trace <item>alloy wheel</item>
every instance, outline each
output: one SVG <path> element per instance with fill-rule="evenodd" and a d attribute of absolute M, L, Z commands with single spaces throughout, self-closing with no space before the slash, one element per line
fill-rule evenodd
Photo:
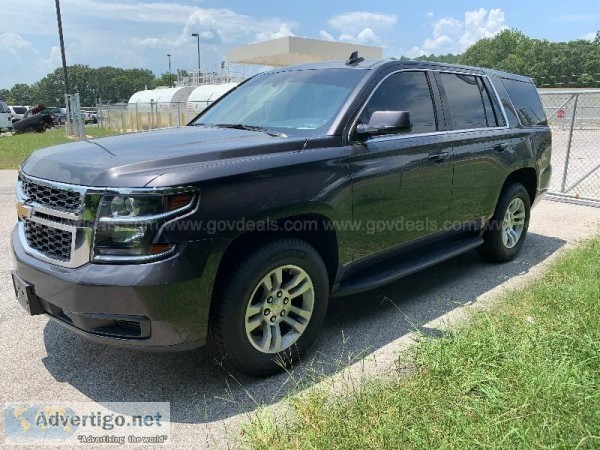
<path fill-rule="evenodd" d="M 259 351 L 265 353 L 277 353 L 285 350 L 296 343 L 307 327 L 313 313 L 315 292 L 313 283 L 307 272 L 295 265 L 283 265 L 272 270 L 259 281 L 249 300 L 245 315 L 245 326 L 246 334 L 251 344 Z"/>
<path fill-rule="evenodd" d="M 525 209 L 525 204 L 521 198 L 515 197 L 510 203 L 506 211 L 502 224 L 502 241 L 506 248 L 512 248 L 516 246 L 522 236 L 525 225 L 526 214 Z"/>

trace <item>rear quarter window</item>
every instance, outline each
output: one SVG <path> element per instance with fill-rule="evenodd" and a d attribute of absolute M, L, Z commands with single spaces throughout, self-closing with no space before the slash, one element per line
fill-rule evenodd
<path fill-rule="evenodd" d="M 533 83 L 509 79 L 504 78 L 502 81 L 515 107 L 516 112 L 522 124 L 526 126 L 538 126 L 547 124 L 547 119 L 541 103 L 540 98 Z"/>

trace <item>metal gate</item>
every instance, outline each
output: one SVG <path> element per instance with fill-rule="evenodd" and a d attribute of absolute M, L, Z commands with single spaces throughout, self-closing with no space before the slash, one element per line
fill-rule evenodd
<path fill-rule="evenodd" d="M 540 92 L 541 99 L 551 127 L 553 136 L 553 148 L 552 159 L 553 175 L 550 186 L 549 193 L 558 196 L 584 200 L 600 204 L 600 90 L 562 90 L 564 91 Z"/>

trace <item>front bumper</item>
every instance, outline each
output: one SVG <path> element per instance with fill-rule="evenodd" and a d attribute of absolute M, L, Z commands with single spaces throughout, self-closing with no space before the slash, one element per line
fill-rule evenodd
<path fill-rule="evenodd" d="M 220 242 L 209 240 L 183 244 L 177 253 L 165 260 L 144 264 L 119 265 L 97 264 L 87 264 L 77 268 L 63 268 L 34 258 L 25 252 L 15 227 L 12 234 L 12 243 L 18 277 L 33 286 L 34 294 L 38 297 L 45 314 L 67 328 L 93 341 L 148 350 L 175 351 L 201 346 L 205 341 L 212 290 L 221 254 Z"/>

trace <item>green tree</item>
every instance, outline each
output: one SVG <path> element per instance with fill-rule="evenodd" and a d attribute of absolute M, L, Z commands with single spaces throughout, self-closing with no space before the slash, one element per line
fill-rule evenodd
<path fill-rule="evenodd" d="M 0 89 L 0 100 L 3 101 L 7 100 L 9 98 L 10 92 L 8 89 Z"/>
<path fill-rule="evenodd" d="M 427 55 L 420 56 L 414 59 L 420 61 L 428 61 L 444 63 L 452 64 L 456 64 L 460 62 L 461 54 L 453 54 L 449 53 L 444 55 L 433 55 L 435 54 Z"/>
<path fill-rule="evenodd" d="M 80 93 L 81 106 L 93 106 L 98 102 L 126 102 L 136 91 L 155 87 L 155 76 L 150 70 L 142 69 L 126 69 L 111 67 L 90 68 L 86 65 L 74 65 L 68 67 L 70 89 L 72 93 Z M 42 103 L 46 105 L 64 106 L 64 81 L 62 69 L 57 69 L 32 85 L 31 94 L 34 103 Z"/>
<path fill-rule="evenodd" d="M 162 74 L 161 75 L 161 76 L 156 79 L 155 86 L 165 86 L 172 87 L 176 81 L 177 80 L 177 76 L 176 75 L 171 73 L 166 72 Z"/>
<path fill-rule="evenodd" d="M 31 89 L 29 85 L 22 83 L 16 84 L 11 88 L 8 96 L 8 100 L 11 104 L 20 105 L 32 105 L 32 100 Z"/>

